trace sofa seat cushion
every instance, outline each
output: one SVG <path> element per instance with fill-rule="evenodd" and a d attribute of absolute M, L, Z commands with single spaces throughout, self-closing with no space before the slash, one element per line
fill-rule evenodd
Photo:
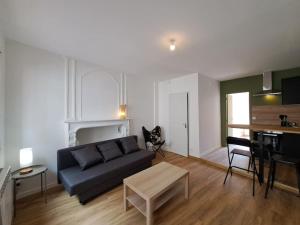
<path fill-rule="evenodd" d="M 122 177 L 129 170 L 143 163 L 151 161 L 155 156 L 153 152 L 143 150 L 138 151 L 110 161 L 102 164 L 98 164 L 85 170 L 81 170 L 79 166 L 72 167 L 59 171 L 60 178 L 70 195 L 78 194 L 82 192 L 87 191 L 91 188 L 97 185 L 101 185 L 101 183 L 106 181 L 115 177 Z"/>

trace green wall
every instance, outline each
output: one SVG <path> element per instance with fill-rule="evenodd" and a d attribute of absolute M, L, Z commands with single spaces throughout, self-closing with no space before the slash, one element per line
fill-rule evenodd
<path fill-rule="evenodd" d="M 229 94 L 243 92 L 250 92 L 250 112 L 252 105 L 277 105 L 281 104 L 281 96 L 267 96 L 253 97 L 253 93 L 254 94 L 262 90 L 262 74 L 258 74 L 260 75 L 255 75 L 243 78 L 236 79 L 224 81 L 220 82 L 221 119 L 221 135 L 222 141 L 221 139 L 222 147 L 226 145 L 227 128 L 226 127 L 226 95 Z M 300 66 L 299 68 L 277 71 L 272 71 L 273 79 L 273 89 L 281 90 L 281 79 L 291 77 L 300 76 Z"/>

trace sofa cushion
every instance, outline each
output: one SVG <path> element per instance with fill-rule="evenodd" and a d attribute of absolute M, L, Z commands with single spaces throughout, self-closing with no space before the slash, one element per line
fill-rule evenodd
<path fill-rule="evenodd" d="M 108 142 L 103 144 L 97 145 L 97 147 L 101 153 L 103 157 L 105 162 L 107 162 L 116 158 L 123 156 L 123 154 L 119 147 L 118 146 L 115 142 Z"/>
<path fill-rule="evenodd" d="M 89 146 L 88 146 L 75 150 L 71 151 L 71 153 L 75 159 L 78 163 L 81 169 L 84 170 L 94 165 L 103 161 L 103 159 L 101 155 L 97 150 L 95 147 Z"/>
<path fill-rule="evenodd" d="M 117 177 L 124 177 L 128 170 L 131 170 L 144 163 L 147 163 L 153 159 L 154 159 L 155 155 L 152 151 L 141 150 L 110 161 L 105 163 L 98 164 L 86 170 L 81 170 L 79 166 L 72 167 L 59 171 L 58 174 L 67 191 L 72 195 L 81 193 L 95 187 L 95 185 L 101 185 L 101 184 Z"/>
<path fill-rule="evenodd" d="M 129 137 L 127 138 L 121 139 L 120 142 L 124 152 L 124 154 L 127 154 L 138 151 L 139 149 L 139 148 L 136 141 L 134 137 Z"/>

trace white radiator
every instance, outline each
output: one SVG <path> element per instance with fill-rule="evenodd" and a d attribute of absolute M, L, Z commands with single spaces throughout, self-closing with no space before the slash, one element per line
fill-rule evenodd
<path fill-rule="evenodd" d="M 0 225 L 11 225 L 12 223 L 14 206 L 13 205 L 13 183 L 10 176 L 10 168 L 5 168 L 0 171 Z"/>

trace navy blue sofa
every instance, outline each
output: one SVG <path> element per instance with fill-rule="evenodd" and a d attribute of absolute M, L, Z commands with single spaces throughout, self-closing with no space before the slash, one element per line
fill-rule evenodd
<path fill-rule="evenodd" d="M 124 152 L 121 146 L 120 139 L 125 139 L 129 137 L 121 138 L 115 139 L 78 146 L 62 149 L 57 151 L 57 171 L 58 183 L 62 184 L 70 195 L 70 196 L 77 195 L 81 204 L 84 204 L 91 200 L 100 194 L 111 189 L 116 186 L 122 183 L 123 179 L 149 167 L 152 166 L 152 161 L 155 157 L 155 154 L 151 151 L 139 149 L 140 150 L 120 157 L 107 162 L 102 162 L 82 171 L 79 165 L 70 152 L 86 146 L 97 148 L 97 145 L 109 142 L 115 142 L 123 152 Z M 137 140 L 137 136 L 133 137 Z"/>

